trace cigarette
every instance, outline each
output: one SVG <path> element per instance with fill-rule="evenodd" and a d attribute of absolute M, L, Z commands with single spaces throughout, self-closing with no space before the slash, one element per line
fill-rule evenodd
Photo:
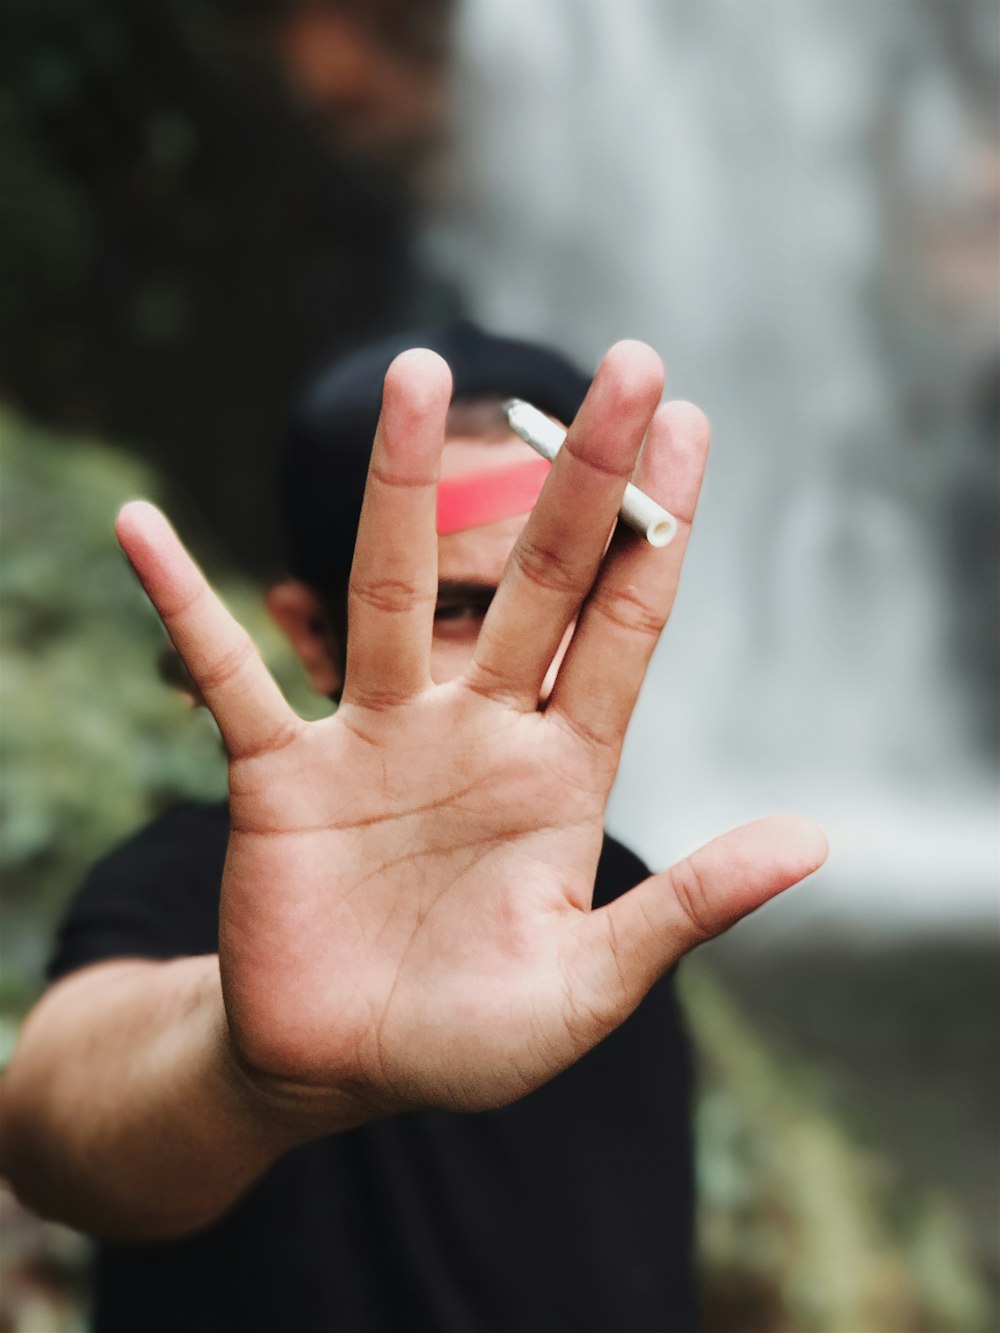
<path fill-rule="evenodd" d="M 632 483 L 627 483 L 619 512 L 622 521 L 644 538 L 651 546 L 659 548 L 666 546 L 676 536 L 677 519 Z M 554 461 L 566 437 L 566 432 L 542 412 L 524 400 L 512 399 L 503 405 L 511 430 L 550 462 Z"/>

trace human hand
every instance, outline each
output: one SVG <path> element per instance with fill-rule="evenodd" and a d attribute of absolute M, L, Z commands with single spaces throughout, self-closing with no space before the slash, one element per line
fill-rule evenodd
<path fill-rule="evenodd" d="M 826 853 L 822 834 L 807 821 L 785 816 L 738 829 L 596 912 L 590 904 L 606 806 L 627 725 L 648 660 L 672 605 L 708 442 L 704 417 L 685 403 L 659 406 L 663 370 L 650 348 L 626 342 L 608 353 L 514 552 L 464 676 L 443 685 L 430 682 L 430 644 L 437 587 L 436 480 L 451 386 L 446 366 L 430 351 L 406 352 L 389 369 L 352 574 L 347 670 L 342 703 L 333 717 L 307 724 L 292 713 L 246 635 L 219 602 L 161 515 L 146 504 L 127 505 L 119 519 L 119 539 L 221 729 L 230 758 L 231 835 L 222 889 L 219 964 L 232 1046 L 257 1087 L 320 1130 L 327 1110 L 348 1095 L 370 1115 L 432 1105 L 470 1111 L 511 1102 L 565 1068 L 622 1022 L 657 978 L 685 952 L 819 866 Z M 617 534 L 606 550 L 623 488 L 635 470 L 635 481 L 679 518 L 682 530 L 670 548 L 655 550 L 629 534 Z M 540 704 L 543 681 L 569 625 L 572 640 L 547 702 Z"/>

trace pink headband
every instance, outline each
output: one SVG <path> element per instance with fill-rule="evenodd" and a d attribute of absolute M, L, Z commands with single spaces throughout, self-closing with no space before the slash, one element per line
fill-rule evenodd
<path fill-rule="evenodd" d="M 482 471 L 445 477 L 439 482 L 437 504 L 437 533 L 443 535 L 485 525 L 501 519 L 530 512 L 538 498 L 551 464 L 541 457 Z"/>

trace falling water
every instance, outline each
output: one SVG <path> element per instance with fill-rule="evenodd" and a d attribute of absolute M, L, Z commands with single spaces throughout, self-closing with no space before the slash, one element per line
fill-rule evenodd
<path fill-rule="evenodd" d="M 802 809 L 833 833 L 834 855 L 824 879 L 797 900 L 802 914 L 978 918 L 996 910 L 996 822 L 991 779 L 971 751 L 976 709 L 951 653 L 946 540 L 939 518 L 953 439 L 916 453 L 904 417 L 905 390 L 920 366 L 894 364 L 899 318 L 888 295 L 900 144 L 892 134 L 903 100 L 956 107 L 943 74 L 924 58 L 934 35 L 911 6 L 844 2 L 577 0 L 470 0 L 461 14 L 454 174 L 426 243 L 434 264 L 457 280 L 476 316 L 492 327 L 549 338 L 589 364 L 618 336 L 643 337 L 663 352 L 670 393 L 702 403 L 714 423 L 713 455 L 678 608 L 649 677 L 612 806 L 612 825 L 660 865 L 733 822 L 775 808 Z M 944 156 L 956 146 L 943 129 Z"/>

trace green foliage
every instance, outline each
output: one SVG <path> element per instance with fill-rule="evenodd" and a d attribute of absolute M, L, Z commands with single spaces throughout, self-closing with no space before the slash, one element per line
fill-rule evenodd
<path fill-rule="evenodd" d="M 336 148 L 344 136 L 320 114 L 304 114 L 278 36 L 287 11 L 283 0 L 182 0 L 148 5 L 109 0 L 8 0 L 0 19 L 4 71 L 0 86 L 0 378 L 5 399 L 54 427 L 127 440 L 192 495 L 245 568 L 265 572 L 278 553 L 272 501 L 274 447 L 307 374 L 333 353 L 391 328 L 411 327 L 427 319 L 438 286 L 416 272 L 409 188 L 404 167 Z M 446 14 L 438 0 L 405 0 L 405 28 L 442 29 Z M 243 474 L 235 490 L 229 480 L 235 461 Z M 409 118 L 401 113 L 401 132 L 410 133 Z"/>
<path fill-rule="evenodd" d="M 897 1181 L 888 1161 L 852 1129 L 831 1091 L 797 1055 L 777 1049 L 739 1010 L 704 964 L 688 959 L 682 970 L 682 990 L 702 1073 L 696 1124 L 700 1246 L 706 1329 L 714 1333 L 989 1333 L 997 1327 L 995 1303 L 969 1260 L 969 1238 L 949 1205 L 935 1197 L 916 1196 Z"/>
<path fill-rule="evenodd" d="M 4 737 L 0 800 L 3 833 L 1 866 L 5 887 L 5 954 L 0 999 L 8 1009 L 22 1007 L 38 980 L 49 936 L 62 904 L 94 859 L 170 803 L 186 799 L 219 799 L 225 794 L 225 770 L 217 733 L 209 715 L 191 710 L 179 693 L 160 683 L 158 661 L 168 642 L 114 540 L 113 519 L 122 501 L 140 495 L 156 499 L 165 491 L 160 479 L 123 453 L 94 443 L 61 438 L 4 413 L 0 417 L 3 529 L 0 557 L 4 627 L 0 689 Z M 229 577 L 220 584 L 231 606 L 249 628 L 285 682 L 295 670 L 261 610 L 259 591 Z"/>

